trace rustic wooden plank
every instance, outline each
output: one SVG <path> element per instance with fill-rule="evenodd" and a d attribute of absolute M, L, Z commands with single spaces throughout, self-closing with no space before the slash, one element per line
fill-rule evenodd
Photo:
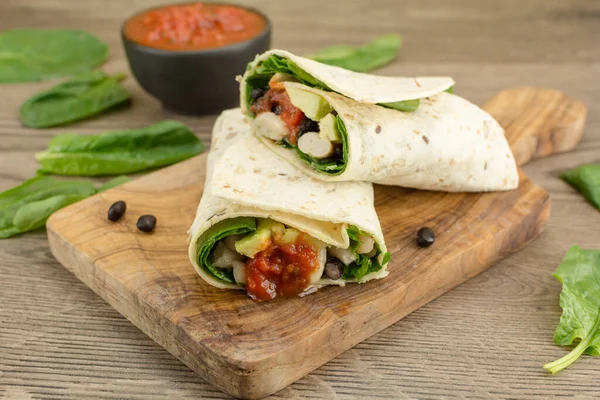
<path fill-rule="evenodd" d="M 552 193 L 552 214 L 544 234 L 525 249 L 350 350 L 278 394 L 274 398 L 319 398 L 346 399 L 374 397 L 401 398 L 547 398 L 576 395 L 593 400 L 600 389 L 597 378 L 600 367 L 596 359 L 584 357 L 570 370 L 550 378 L 539 366 L 566 353 L 552 343 L 551 336 L 559 317 L 558 296 L 560 286 L 550 275 L 570 244 L 596 248 L 600 215 L 557 176 L 559 171 L 587 162 L 597 162 L 600 145 L 600 68 L 598 47 L 600 4 L 595 0 L 528 0 L 491 3 L 473 0 L 372 2 L 372 8 L 339 2 L 304 1 L 305 7 L 272 0 L 247 1 L 267 11 L 276 23 L 274 44 L 303 54 L 339 42 L 358 43 L 391 30 L 403 33 L 406 38 L 399 61 L 381 70 L 384 74 L 439 74 L 455 76 L 459 93 L 480 105 L 503 88 L 524 85 L 552 87 L 582 100 L 590 108 L 583 143 L 571 152 L 534 162 L 524 168 L 529 178 Z M 0 394 L 10 398 L 165 398 L 226 398 L 144 335 L 57 263 L 49 253 L 45 234 L 38 233 L 0 242 Z M 132 11 L 163 1 L 126 2 L 115 0 L 96 2 L 73 0 L 2 0 L 0 6 L 0 29 L 33 26 L 54 27 L 69 26 L 90 30 L 111 44 L 110 72 L 125 69 L 117 32 L 121 20 Z M 22 128 L 15 116 L 20 102 L 46 84 L 0 86 L 0 191 L 19 183 L 35 172 L 34 152 L 43 149 L 51 136 L 62 129 L 34 131 Z M 134 105 L 128 113 L 105 116 L 67 129 L 93 133 L 108 129 L 135 127 L 174 115 L 162 114 L 157 102 L 145 95 L 131 79 L 125 83 L 134 93 Z M 193 125 L 202 139 L 207 139 L 212 119 L 181 119 Z M 320 13 L 318 18 L 313 11 L 322 7 L 334 13 Z"/>

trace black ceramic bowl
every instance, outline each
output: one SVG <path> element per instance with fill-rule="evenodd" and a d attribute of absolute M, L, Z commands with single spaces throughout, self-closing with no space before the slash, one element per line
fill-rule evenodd
<path fill-rule="evenodd" d="M 264 14 L 254 9 L 239 5 L 219 2 L 206 4 L 228 5 L 246 9 L 263 17 L 267 23 L 264 30 L 258 35 L 248 40 L 217 48 L 183 51 L 157 49 L 139 44 L 126 37 L 124 31 L 125 24 L 134 16 L 125 21 L 121 30 L 121 35 L 126 55 L 132 72 L 139 84 L 150 94 L 159 100 L 165 108 L 179 113 L 191 115 L 201 115 L 214 114 L 226 109 L 239 106 L 239 85 L 235 80 L 235 76 L 243 74 L 247 65 L 256 55 L 269 49 L 271 34 L 271 23 Z M 142 10 L 138 15 L 150 10 Z"/>

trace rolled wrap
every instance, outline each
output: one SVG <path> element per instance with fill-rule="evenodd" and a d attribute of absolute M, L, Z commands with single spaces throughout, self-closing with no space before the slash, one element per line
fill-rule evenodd
<path fill-rule="evenodd" d="M 225 281 L 214 275 L 205 263 L 199 262 L 199 252 L 206 243 L 213 243 L 220 233 L 214 230 L 224 221 L 239 217 L 270 218 L 307 234 L 331 246 L 346 248 L 350 247 L 349 227 L 353 226 L 371 235 L 380 250 L 371 271 L 360 278 L 359 283 L 385 277 L 389 257 L 373 202 L 373 189 L 371 183 L 359 182 L 325 183 L 306 176 L 291 165 L 276 157 L 251 134 L 249 124 L 239 109 L 223 111 L 213 127 L 211 151 L 208 156 L 205 186 L 195 219 L 189 231 L 189 258 L 199 275 L 209 284 L 223 289 L 244 289 L 235 283 Z M 333 284 L 340 285 L 358 280 L 340 278 L 339 280 L 321 279 L 314 281 L 306 290 Z"/>
<path fill-rule="evenodd" d="M 480 191 L 509 190 L 518 187 L 518 174 L 516 164 L 501 127 L 488 113 L 461 97 L 445 92 L 455 82 L 450 78 L 437 77 L 401 78 L 385 77 L 356 73 L 302 58 L 281 50 L 273 50 L 257 57 L 241 79 L 241 104 L 245 115 L 251 120 L 255 117 L 248 108 L 251 86 L 247 84 L 261 74 L 261 63 L 273 56 L 280 57 L 293 62 L 290 74 L 302 82 L 284 82 L 285 89 L 294 88 L 320 95 L 331 105 L 343 125 L 345 160 L 340 168 L 329 171 L 319 170 L 300 156 L 296 148 L 282 145 L 256 132 L 259 139 L 278 155 L 308 175 L 324 181 L 365 181 L 420 189 L 450 191 Z M 418 99 L 419 106 L 412 112 L 399 111 L 380 105 Z"/>

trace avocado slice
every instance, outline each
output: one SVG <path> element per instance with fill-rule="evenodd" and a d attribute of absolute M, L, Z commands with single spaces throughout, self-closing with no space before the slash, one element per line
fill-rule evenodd
<path fill-rule="evenodd" d="M 251 234 L 241 239 L 234 244 L 237 252 L 248 257 L 254 257 L 257 253 L 266 249 L 270 244 L 272 235 L 275 233 L 282 235 L 285 229 L 284 225 L 278 222 L 268 219 L 258 219 L 257 229 Z"/>
<path fill-rule="evenodd" d="M 292 104 L 299 109 L 309 118 L 315 121 L 319 121 L 334 110 L 329 103 L 321 96 L 301 89 L 288 87 L 286 90 Z"/>
<path fill-rule="evenodd" d="M 336 118 L 332 113 L 330 113 L 320 120 L 319 125 L 319 135 L 321 138 L 331 142 L 340 143 L 342 142 L 342 138 L 340 133 L 337 127 L 337 123 Z"/>
<path fill-rule="evenodd" d="M 286 228 L 282 235 L 278 236 L 275 237 L 276 242 L 281 245 L 290 244 L 296 243 L 300 234 L 300 232 L 293 228 Z"/>

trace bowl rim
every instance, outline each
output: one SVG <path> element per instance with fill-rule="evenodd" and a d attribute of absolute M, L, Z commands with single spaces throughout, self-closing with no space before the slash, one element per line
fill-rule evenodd
<path fill-rule="evenodd" d="M 127 17 L 121 25 L 121 34 L 122 40 L 128 44 L 153 53 L 172 56 L 177 55 L 206 54 L 208 55 L 229 50 L 235 50 L 239 47 L 249 43 L 263 38 L 269 35 L 272 29 L 272 24 L 270 18 L 263 12 L 253 7 L 238 4 L 225 1 L 210 1 L 206 2 L 200 1 L 186 1 L 170 4 L 166 4 L 150 7 L 139 11 Z M 246 40 L 229 44 L 224 46 L 202 49 L 180 50 L 168 50 L 156 47 L 147 46 L 131 39 L 125 33 L 125 27 L 128 22 L 139 15 L 151 11 L 167 7 L 200 4 L 198 3 L 210 5 L 220 5 L 241 8 L 259 15 L 265 20 L 266 24 L 263 30 L 257 35 Z"/>

